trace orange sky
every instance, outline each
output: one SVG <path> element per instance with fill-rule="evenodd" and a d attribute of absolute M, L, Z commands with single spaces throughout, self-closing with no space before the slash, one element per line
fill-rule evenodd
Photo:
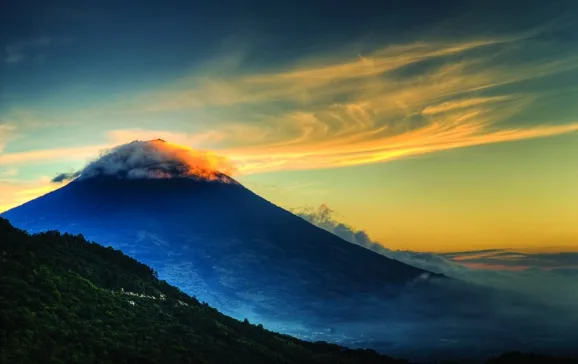
<path fill-rule="evenodd" d="M 554 246 L 569 250 L 578 247 L 578 107 L 575 84 L 578 73 L 578 53 L 573 45 L 548 37 L 548 31 L 494 36 L 473 36 L 462 39 L 443 39 L 370 44 L 362 54 L 347 48 L 325 54 L 304 54 L 299 60 L 261 70 L 240 68 L 242 54 L 227 51 L 191 71 L 185 72 L 144 87 L 132 87 L 109 97 L 94 93 L 83 103 L 68 102 L 71 95 L 53 93 L 43 99 L 0 106 L 0 210 L 5 210 L 60 186 L 49 182 L 56 174 L 75 172 L 97 156 L 100 150 L 139 139 L 146 140 L 159 138 L 196 149 L 210 150 L 228 159 L 239 172 L 236 178 L 254 191 L 286 208 L 327 203 L 347 222 L 391 248 L 427 251 L 449 251 L 494 248 L 542 248 Z"/>

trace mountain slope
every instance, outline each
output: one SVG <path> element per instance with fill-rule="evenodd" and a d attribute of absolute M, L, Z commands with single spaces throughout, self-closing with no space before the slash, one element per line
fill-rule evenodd
<path fill-rule="evenodd" d="M 159 279 L 153 269 L 116 250 L 87 242 L 83 237 L 51 231 L 35 235 L 30 235 L 11 226 L 7 220 L 0 218 L 0 362 L 5 363 L 217 363 L 326 363 L 343 364 L 366 363 L 400 364 L 409 362 L 378 354 L 372 350 L 353 350 L 322 342 L 311 343 L 265 330 L 262 326 L 236 320 L 225 315 Z M 509 353 L 488 361 L 488 363 L 554 363 L 575 364 L 577 360 L 516 353 Z"/>
<path fill-rule="evenodd" d="M 188 178 L 156 179 L 125 179 L 102 177 L 73 182 L 62 188 L 3 214 L 18 227 L 34 232 L 50 229 L 82 234 L 88 238 L 117 248 L 154 268 L 163 279 L 237 317 L 273 317 L 281 321 L 309 314 L 346 319 L 355 319 L 356 313 L 350 307 L 365 304 L 368 298 L 381 299 L 395 295 L 399 290 L 428 272 L 379 255 L 366 249 L 349 243 L 264 200 L 239 184 L 195 180 Z M 330 308 L 325 304 L 328 300 L 341 303 Z"/>
<path fill-rule="evenodd" d="M 309 343 L 284 335 L 276 334 L 246 322 L 237 321 L 198 301 L 155 277 L 153 270 L 116 250 L 89 243 L 81 236 L 63 235 L 54 231 L 32 236 L 12 227 L 7 220 L 0 219 L 0 310 L 1 314 L 0 337 L 0 361 L 4 363 L 161 363 L 404 363 L 367 350 L 352 350 L 324 343 Z M 130 293 L 145 295 L 140 298 Z"/>
<path fill-rule="evenodd" d="M 74 181 L 62 188 L 3 214 L 17 227 L 33 232 L 52 230 L 84 235 L 88 239 L 118 249 L 153 268 L 162 279 L 228 315 L 262 324 L 268 329 L 312 341 L 323 340 L 354 347 L 370 347 L 384 353 L 415 360 L 479 357 L 502 351 L 535 349 L 548 354 L 569 350 L 574 330 L 570 320 L 559 325 L 551 320 L 546 307 L 539 307 L 521 297 L 513 297 L 443 277 L 406 265 L 345 241 L 266 201 L 239 184 L 186 178 L 152 179 L 128 179 L 101 176 Z"/>
<path fill-rule="evenodd" d="M 309 340 L 325 340 L 353 347 L 366 347 L 413 360 L 484 357 L 506 350 L 533 350 L 543 353 L 575 353 L 574 340 L 578 319 L 574 313 L 560 312 L 556 306 L 528 301 L 525 297 L 470 284 L 431 273 L 385 257 L 369 250 L 349 243 L 266 201 L 227 176 L 227 163 L 209 153 L 202 153 L 158 140 L 146 142 L 137 141 L 113 148 L 72 176 L 79 176 L 66 186 L 4 213 L 15 226 L 34 232 L 53 230 L 78 234 L 120 250 L 153 268 L 161 278 L 236 319 L 247 318 L 269 329 Z"/>

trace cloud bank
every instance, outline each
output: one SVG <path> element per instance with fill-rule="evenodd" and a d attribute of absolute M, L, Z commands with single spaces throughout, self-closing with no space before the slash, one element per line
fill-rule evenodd
<path fill-rule="evenodd" d="M 484 285 L 522 294 L 536 301 L 559 308 L 569 309 L 573 312 L 578 304 L 578 293 L 575 288 L 578 275 L 578 253 L 572 252 L 550 253 L 527 253 L 498 249 L 479 251 L 434 254 L 434 253 L 397 250 L 389 249 L 381 243 L 371 239 L 365 231 L 356 229 L 338 221 L 333 217 L 334 211 L 324 204 L 317 208 L 304 208 L 293 210 L 297 215 L 309 222 L 334 234 L 351 243 L 356 244 L 383 255 L 423 269 L 472 283 Z"/>
<path fill-rule="evenodd" d="M 82 171 L 71 174 L 60 174 L 54 178 L 52 182 L 60 182 L 78 176 L 79 180 L 102 176 L 110 176 L 131 179 L 152 179 L 192 177 L 203 180 L 227 182 L 234 181 L 226 175 L 234 174 L 234 167 L 228 160 L 212 153 L 194 150 L 186 147 L 168 143 L 163 140 L 157 139 L 150 141 L 136 141 L 118 146 L 102 153 L 99 158 L 89 163 Z"/>

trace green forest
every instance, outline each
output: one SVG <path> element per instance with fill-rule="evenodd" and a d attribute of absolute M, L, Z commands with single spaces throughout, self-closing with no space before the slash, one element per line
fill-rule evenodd
<path fill-rule="evenodd" d="M 63 234 L 53 231 L 32 235 L 15 228 L 6 220 L 0 219 L 0 363 L 7 363 L 288 363 L 408 363 L 379 354 L 372 350 L 354 350 L 323 342 L 310 343 L 289 336 L 271 332 L 258 325 L 224 316 L 215 309 L 159 279 L 152 269 L 117 250 L 86 241 L 82 235 Z M 491 361 L 495 363 L 510 362 L 555 362 L 544 357 L 509 354 Z"/>

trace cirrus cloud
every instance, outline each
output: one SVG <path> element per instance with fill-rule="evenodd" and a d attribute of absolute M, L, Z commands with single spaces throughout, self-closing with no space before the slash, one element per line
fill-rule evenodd
<path fill-rule="evenodd" d="M 537 41 L 530 37 L 504 37 L 460 42 L 435 42 L 385 46 L 363 56 L 327 58 L 301 62 L 291 68 L 261 73 L 222 76 L 218 70 L 206 69 L 166 88 L 144 93 L 125 103 L 136 110 L 152 115 L 176 112 L 194 112 L 201 109 L 210 110 L 215 119 L 202 129 L 202 135 L 213 136 L 202 141 L 237 162 L 240 170 L 245 173 L 280 170 L 328 168 L 373 163 L 464 147 L 560 135 L 578 130 L 578 120 L 561 123 L 555 118 L 529 122 L 520 117 L 545 95 L 539 87 L 520 86 L 576 70 L 578 54 L 561 43 Z M 196 132 L 177 136 L 194 143 L 198 141 Z M 124 133 L 150 133 L 144 130 L 125 129 Z M 558 51 L 557 57 L 543 56 L 554 50 Z M 534 55 L 520 60 L 521 55 Z"/>
<path fill-rule="evenodd" d="M 182 76 L 180 81 L 128 93 L 114 102 L 103 103 L 69 114 L 61 119 L 82 119 L 82 113 L 92 124 L 109 119 L 112 126 L 101 127 L 99 143 L 49 149 L 40 147 L 0 153 L 0 166 L 16 168 L 55 160 L 73 163 L 75 169 L 101 151 L 136 139 L 147 140 L 160 138 L 191 147 L 214 151 L 230 160 L 241 174 L 261 173 L 269 171 L 332 168 L 383 162 L 459 148 L 546 137 L 577 132 L 578 122 L 568 115 L 554 114 L 527 121 L 536 104 L 551 94 L 543 90 L 543 84 L 554 85 L 545 89 L 556 90 L 552 79 L 566 73 L 577 72 L 578 52 L 566 43 L 532 35 L 518 37 L 484 38 L 461 41 L 437 41 L 380 46 L 362 55 L 350 53 L 331 56 L 305 55 L 303 60 L 292 65 L 260 72 L 244 72 L 236 66 L 241 62 L 210 62 L 198 72 Z M 14 132 L 0 126 L 0 148 Z M 81 125 L 61 125 L 63 133 L 67 130 L 81 136 Z M 93 140 L 94 130 L 90 129 L 85 136 Z M 18 135 L 27 135 L 22 125 Z M 50 122 L 61 121 L 52 114 Z M 37 118 L 43 113 L 35 111 Z"/>

